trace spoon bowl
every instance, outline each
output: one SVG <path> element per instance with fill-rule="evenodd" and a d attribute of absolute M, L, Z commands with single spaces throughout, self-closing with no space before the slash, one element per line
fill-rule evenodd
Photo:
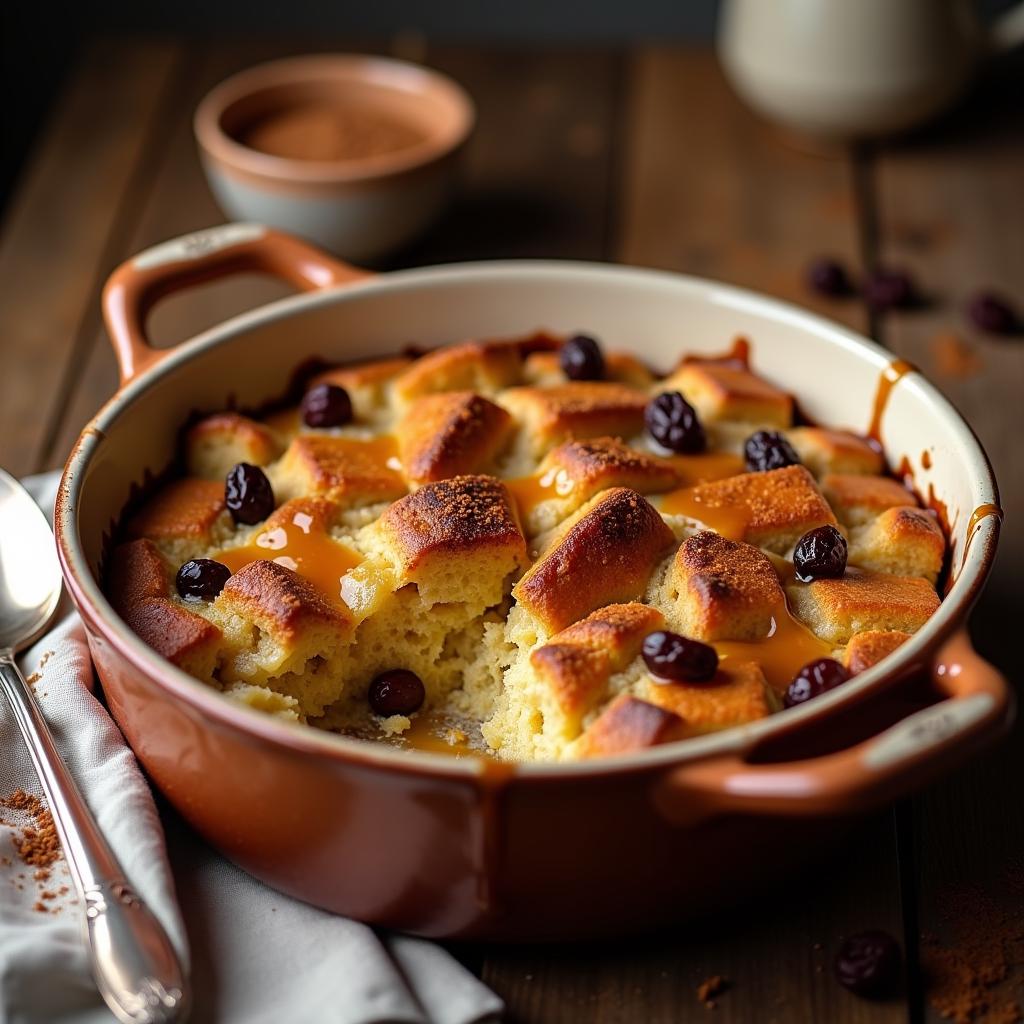
<path fill-rule="evenodd" d="M 26 489 L 5 471 L 0 470 L 0 649 L 22 650 L 41 636 L 55 613 L 62 590 L 62 580 L 52 533 L 44 515 Z"/>

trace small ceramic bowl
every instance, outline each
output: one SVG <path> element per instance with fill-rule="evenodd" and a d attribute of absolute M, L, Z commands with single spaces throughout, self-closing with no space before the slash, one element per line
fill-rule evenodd
<path fill-rule="evenodd" d="M 355 262 L 372 263 L 415 238 L 436 219 L 450 194 L 457 158 L 476 118 L 472 101 L 458 84 L 440 73 L 398 60 L 354 54 L 301 56 L 267 63 L 240 72 L 215 87 L 201 102 L 194 117 L 194 130 L 207 180 L 220 206 L 232 219 L 257 221 L 296 233 Z M 348 111 L 364 141 L 363 151 L 335 152 L 318 130 L 317 115 L 330 116 L 331 108 Z M 389 148 L 365 139 L 375 128 L 403 134 L 402 144 Z M 276 119 L 278 147 L 254 148 L 258 132 Z"/>

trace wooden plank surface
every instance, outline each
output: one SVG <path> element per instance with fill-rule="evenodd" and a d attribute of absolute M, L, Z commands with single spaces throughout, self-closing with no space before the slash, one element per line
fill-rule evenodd
<path fill-rule="evenodd" d="M 0 464 L 17 475 L 35 471 L 45 463 L 55 418 L 76 384 L 83 324 L 97 309 L 98 289 L 125 224 L 134 215 L 134 201 L 145 180 L 161 111 L 171 99 L 178 68 L 178 49 L 173 43 L 147 39 L 130 44 L 108 38 L 84 47 L 70 87 L 62 97 L 9 209 L 0 240 L 0 335 L 5 371 L 0 377 L 0 406 L 3 410 L 3 429 L 0 433 Z"/>
<path fill-rule="evenodd" d="M 1020 451 L 1024 386 L 1024 339 L 986 335 L 968 323 L 963 310 L 973 295 L 984 288 L 1002 292 L 1024 310 L 1024 129 L 1018 100 L 1024 59 L 997 65 L 964 108 L 913 140 L 885 147 L 876 155 L 873 185 L 879 236 L 879 258 L 890 265 L 910 267 L 929 299 L 925 308 L 883 317 L 880 327 L 887 345 L 919 366 L 947 394 L 976 430 L 994 465 L 1006 516 L 995 572 L 972 618 L 972 632 L 981 651 L 1007 671 L 1018 688 L 1024 679 L 1019 658 L 1020 569 L 1024 562 L 1024 462 Z M 961 956 L 961 967 L 978 969 L 978 925 L 995 937 L 1006 923 L 1024 921 L 1024 886 L 1021 875 L 1024 846 L 1024 805 L 1013 794 L 1024 776 L 1024 728 L 1020 721 L 1001 748 L 968 764 L 953 778 L 933 787 L 914 802 L 912 855 L 918 867 L 921 928 L 946 955 Z M 991 988 L 993 1009 L 1021 999 L 1019 979 Z M 950 354 L 950 333 L 960 338 L 961 355 Z M 1019 931 L 1010 953 L 1024 957 Z M 942 1020 L 936 1006 L 928 1005 L 928 1020 Z"/>

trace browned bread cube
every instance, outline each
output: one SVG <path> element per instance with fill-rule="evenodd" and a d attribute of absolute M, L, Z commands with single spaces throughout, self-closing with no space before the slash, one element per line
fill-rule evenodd
<path fill-rule="evenodd" d="M 663 505 L 663 512 L 684 514 L 734 540 L 740 540 L 782 555 L 797 542 L 804 533 L 819 526 L 836 523 L 835 518 L 809 471 L 804 466 L 796 465 L 766 472 L 747 473 L 701 484 L 669 497 Z"/>
<path fill-rule="evenodd" d="M 850 474 L 878 474 L 884 472 L 885 466 L 881 451 L 867 439 L 853 433 L 817 427 L 793 427 L 785 434 L 797 452 L 801 461 L 818 479 L 829 473 Z"/>
<path fill-rule="evenodd" d="M 223 483 L 225 477 L 234 465 L 244 462 L 263 467 L 280 455 L 280 446 L 274 433 L 264 425 L 239 414 L 229 412 L 216 414 L 202 419 L 190 428 L 185 437 L 186 467 L 189 475 Z"/>
<path fill-rule="evenodd" d="M 471 392 L 459 391 L 423 396 L 411 404 L 398 425 L 397 434 L 402 465 L 406 476 L 416 484 L 486 470 L 505 445 L 514 423 L 509 413 L 489 400 Z"/>
<path fill-rule="evenodd" d="M 282 459 L 273 466 L 269 475 L 278 501 L 313 494 L 326 495 L 344 507 L 350 507 L 392 500 L 404 494 L 407 488 L 394 456 L 392 443 L 387 439 L 364 440 L 320 434 L 303 434 L 294 439 Z"/>
<path fill-rule="evenodd" d="M 461 476 L 428 484 L 387 508 L 373 530 L 379 541 L 378 555 L 392 565 L 402 583 L 415 583 L 425 603 L 468 602 L 484 607 L 498 604 L 507 593 L 505 582 L 527 562 L 526 546 L 513 502 L 507 488 L 497 479 L 487 476 Z"/>
<path fill-rule="evenodd" d="M 232 531 L 233 525 L 226 511 L 224 482 L 188 477 L 171 481 L 159 489 L 127 523 L 126 532 L 130 538 L 148 538 L 154 541 L 171 560 L 179 563 L 221 543 Z"/>
<path fill-rule="evenodd" d="M 644 412 L 648 399 L 644 392 L 618 383 L 579 381 L 548 388 L 520 387 L 508 389 L 499 396 L 499 401 L 519 423 L 523 436 L 523 445 L 532 457 L 540 457 L 553 446 L 566 440 L 604 436 L 628 437 L 640 433 L 644 424 Z"/>
<path fill-rule="evenodd" d="M 168 568 L 156 546 L 150 540 L 140 539 L 116 546 L 111 553 L 107 576 L 107 592 L 115 609 L 139 637 L 161 655 L 188 673 L 205 680 L 211 679 L 216 663 L 222 632 L 204 618 L 171 599 Z"/>
<path fill-rule="evenodd" d="M 686 731 L 686 723 L 675 714 L 653 704 L 623 693 L 615 699 L 588 728 L 578 742 L 576 752 L 579 758 L 619 755 L 645 749 L 681 738 Z"/>
<path fill-rule="evenodd" d="M 426 394 L 447 391 L 467 390 L 490 396 L 520 380 L 522 372 L 522 354 L 517 344 L 506 342 L 483 342 L 476 341 L 437 349 L 420 357 L 398 376 L 394 385 L 395 396 L 400 406 L 404 406 L 416 398 Z"/>
<path fill-rule="evenodd" d="M 773 618 L 784 605 L 784 596 L 776 571 L 767 556 L 752 545 L 731 541 L 711 531 L 703 531 L 690 537 L 681 545 L 671 563 L 659 596 L 671 628 L 684 635 L 705 641 L 724 640 L 753 641 L 768 636 Z"/>
<path fill-rule="evenodd" d="M 644 389 L 650 387 L 654 381 L 654 376 L 649 369 L 642 361 L 627 353 L 617 352 L 605 353 L 605 379 Z M 560 356 L 557 350 L 531 353 L 526 359 L 524 365 L 524 378 L 528 383 L 543 386 L 551 386 L 564 383 L 567 379 L 560 365 Z"/>
<path fill-rule="evenodd" d="M 558 631 L 604 605 L 634 600 L 642 594 L 655 567 L 674 542 L 674 536 L 655 509 L 638 493 L 627 488 L 615 488 L 603 492 L 578 511 L 549 547 L 513 589 L 513 597 L 550 633 Z"/>
<path fill-rule="evenodd" d="M 794 613 L 821 638 L 838 646 L 844 646 L 855 633 L 877 630 L 897 630 L 914 634 L 938 608 L 939 599 L 933 587 L 922 578 L 896 576 L 848 567 L 844 577 L 837 579 L 822 579 L 809 584 L 793 583 L 787 587 L 787 594 Z"/>
<path fill-rule="evenodd" d="M 411 357 L 395 357 L 332 368 L 317 375 L 308 382 L 310 388 L 320 384 L 331 384 L 344 388 L 352 401 L 354 416 L 357 421 L 371 420 L 387 408 L 387 390 L 389 383 L 409 367 L 413 361 Z"/>
<path fill-rule="evenodd" d="M 735 662 L 731 660 L 722 663 L 713 679 L 708 682 L 699 684 L 648 679 L 641 692 L 642 698 L 677 715 L 687 723 L 687 733 L 697 733 L 732 727 L 766 717 L 776 709 L 776 701 L 759 665 L 754 662 Z"/>
<path fill-rule="evenodd" d="M 901 506 L 915 506 L 916 501 L 912 493 L 896 481 L 888 477 L 853 474 L 829 474 L 821 482 L 822 491 L 841 522 L 850 528 L 869 522 L 890 508 Z"/>
<path fill-rule="evenodd" d="M 850 640 L 844 653 L 844 663 L 852 675 L 867 670 L 898 649 L 906 640 L 910 639 L 910 634 L 898 630 L 888 631 L 872 630 L 855 634 Z"/>
<path fill-rule="evenodd" d="M 866 526 L 854 529 L 850 536 L 848 560 L 850 564 L 873 570 L 904 576 L 921 576 L 934 586 L 942 566 L 945 553 L 945 538 L 934 516 L 920 507 L 891 507 Z"/>
<path fill-rule="evenodd" d="M 664 621 L 660 612 L 642 603 L 614 604 L 600 609 L 556 634 L 544 645 L 534 650 L 529 658 L 538 678 L 547 686 L 567 720 L 567 732 L 572 735 L 578 733 L 582 718 L 605 694 L 610 676 L 623 669 L 639 654 L 644 638 L 651 632 L 662 628 Z"/>
<path fill-rule="evenodd" d="M 629 487 L 641 494 L 669 490 L 679 482 L 680 473 L 669 461 L 631 448 L 615 438 L 600 437 L 587 440 L 574 440 L 563 443 L 548 454 L 534 476 L 513 482 L 510 487 L 519 504 L 528 535 L 532 536 L 554 527 L 600 491 L 614 486 Z"/>
<path fill-rule="evenodd" d="M 684 363 L 662 383 L 661 390 L 668 391 L 678 390 L 693 405 L 704 422 L 735 421 L 756 425 L 786 427 L 792 422 L 793 397 L 746 369 L 728 362 L 694 361 Z"/>

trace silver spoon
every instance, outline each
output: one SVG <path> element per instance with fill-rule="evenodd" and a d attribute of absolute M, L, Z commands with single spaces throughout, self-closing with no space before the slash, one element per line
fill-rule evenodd
<path fill-rule="evenodd" d="M 44 633 L 56 609 L 61 594 L 61 577 L 49 524 L 27 491 L 13 478 L 0 469 L 0 684 L 11 706 L 45 793 L 75 886 L 86 909 L 85 932 L 93 974 L 102 997 L 119 1021 L 129 1024 L 150 1024 L 184 1020 L 188 995 L 183 970 L 163 927 L 132 889 L 59 754 L 32 691 L 17 668 L 14 656 Z"/>

